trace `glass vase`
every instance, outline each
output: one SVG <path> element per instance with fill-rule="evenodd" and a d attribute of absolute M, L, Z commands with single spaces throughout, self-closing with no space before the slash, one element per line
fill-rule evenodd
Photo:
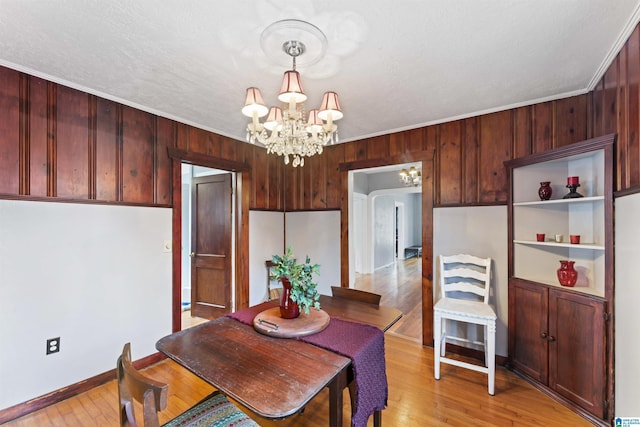
<path fill-rule="evenodd" d="M 552 187 L 551 189 L 549 180 L 544 182 L 540 182 L 540 186 L 538 190 L 538 194 L 540 198 L 540 200 L 548 200 L 551 198 L 552 192 Z"/>
<path fill-rule="evenodd" d="M 300 314 L 299 305 L 291 299 L 291 292 L 292 286 L 288 278 L 284 277 L 280 279 L 283 286 L 283 291 L 280 300 L 280 314 L 282 318 L 289 319 L 297 318 Z"/>
<path fill-rule="evenodd" d="M 562 260 L 560 262 L 561 266 L 557 271 L 557 275 L 559 282 L 562 286 L 572 287 L 576 284 L 578 275 L 577 271 L 574 268 L 574 261 Z"/>

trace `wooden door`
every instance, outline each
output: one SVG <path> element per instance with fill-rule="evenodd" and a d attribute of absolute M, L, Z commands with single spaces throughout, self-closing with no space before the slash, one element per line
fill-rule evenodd
<path fill-rule="evenodd" d="M 547 320 L 548 306 L 548 291 L 546 287 L 523 282 L 512 278 L 509 285 L 509 344 L 513 367 L 542 383 L 547 385 L 548 373 L 548 324 Z"/>
<path fill-rule="evenodd" d="M 604 319 L 605 303 L 590 297 L 559 290 L 551 289 L 549 293 L 549 334 L 552 339 L 549 346 L 549 386 L 563 396 L 569 399 L 600 418 L 604 417 L 605 375 L 605 323 Z"/>
<path fill-rule="evenodd" d="M 217 318 L 231 311 L 232 232 L 231 173 L 194 178 L 192 182 L 192 226 L 191 295 L 192 315 L 209 319 Z"/>

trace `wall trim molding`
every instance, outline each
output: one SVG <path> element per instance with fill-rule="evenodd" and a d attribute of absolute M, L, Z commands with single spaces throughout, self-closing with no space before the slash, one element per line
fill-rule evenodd
<path fill-rule="evenodd" d="M 2 410 L 0 410 L 0 424 L 8 422 L 29 414 L 77 395 L 88 391 L 116 379 L 116 368 L 108 371 L 44 395 Z M 139 369 L 152 365 L 166 358 L 162 353 L 155 353 L 134 362 L 134 366 Z M 114 404 L 118 403 L 114 401 Z"/>
<path fill-rule="evenodd" d="M 168 155 L 171 159 L 186 163 L 234 172 L 247 172 L 251 170 L 250 166 L 246 163 L 229 160 L 196 152 L 189 151 L 173 147 L 167 147 Z"/>

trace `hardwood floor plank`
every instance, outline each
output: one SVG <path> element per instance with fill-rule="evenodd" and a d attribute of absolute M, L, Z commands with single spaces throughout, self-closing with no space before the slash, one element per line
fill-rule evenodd
<path fill-rule="evenodd" d="M 395 263 L 369 274 L 356 274 L 354 288 L 381 294 L 381 304 L 396 307 L 405 314 L 387 333 L 400 335 L 418 342 L 422 342 L 421 269 L 421 258 L 416 257 L 405 260 L 399 260 Z"/>

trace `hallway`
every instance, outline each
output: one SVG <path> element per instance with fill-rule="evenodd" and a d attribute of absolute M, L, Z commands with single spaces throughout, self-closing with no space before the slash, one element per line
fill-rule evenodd
<path fill-rule="evenodd" d="M 393 306 L 401 310 L 405 315 L 386 333 L 399 335 L 420 343 L 422 339 L 421 276 L 421 266 L 422 258 L 415 257 L 404 260 L 399 260 L 395 263 L 370 274 L 357 274 L 354 288 L 381 294 L 381 305 Z"/>

